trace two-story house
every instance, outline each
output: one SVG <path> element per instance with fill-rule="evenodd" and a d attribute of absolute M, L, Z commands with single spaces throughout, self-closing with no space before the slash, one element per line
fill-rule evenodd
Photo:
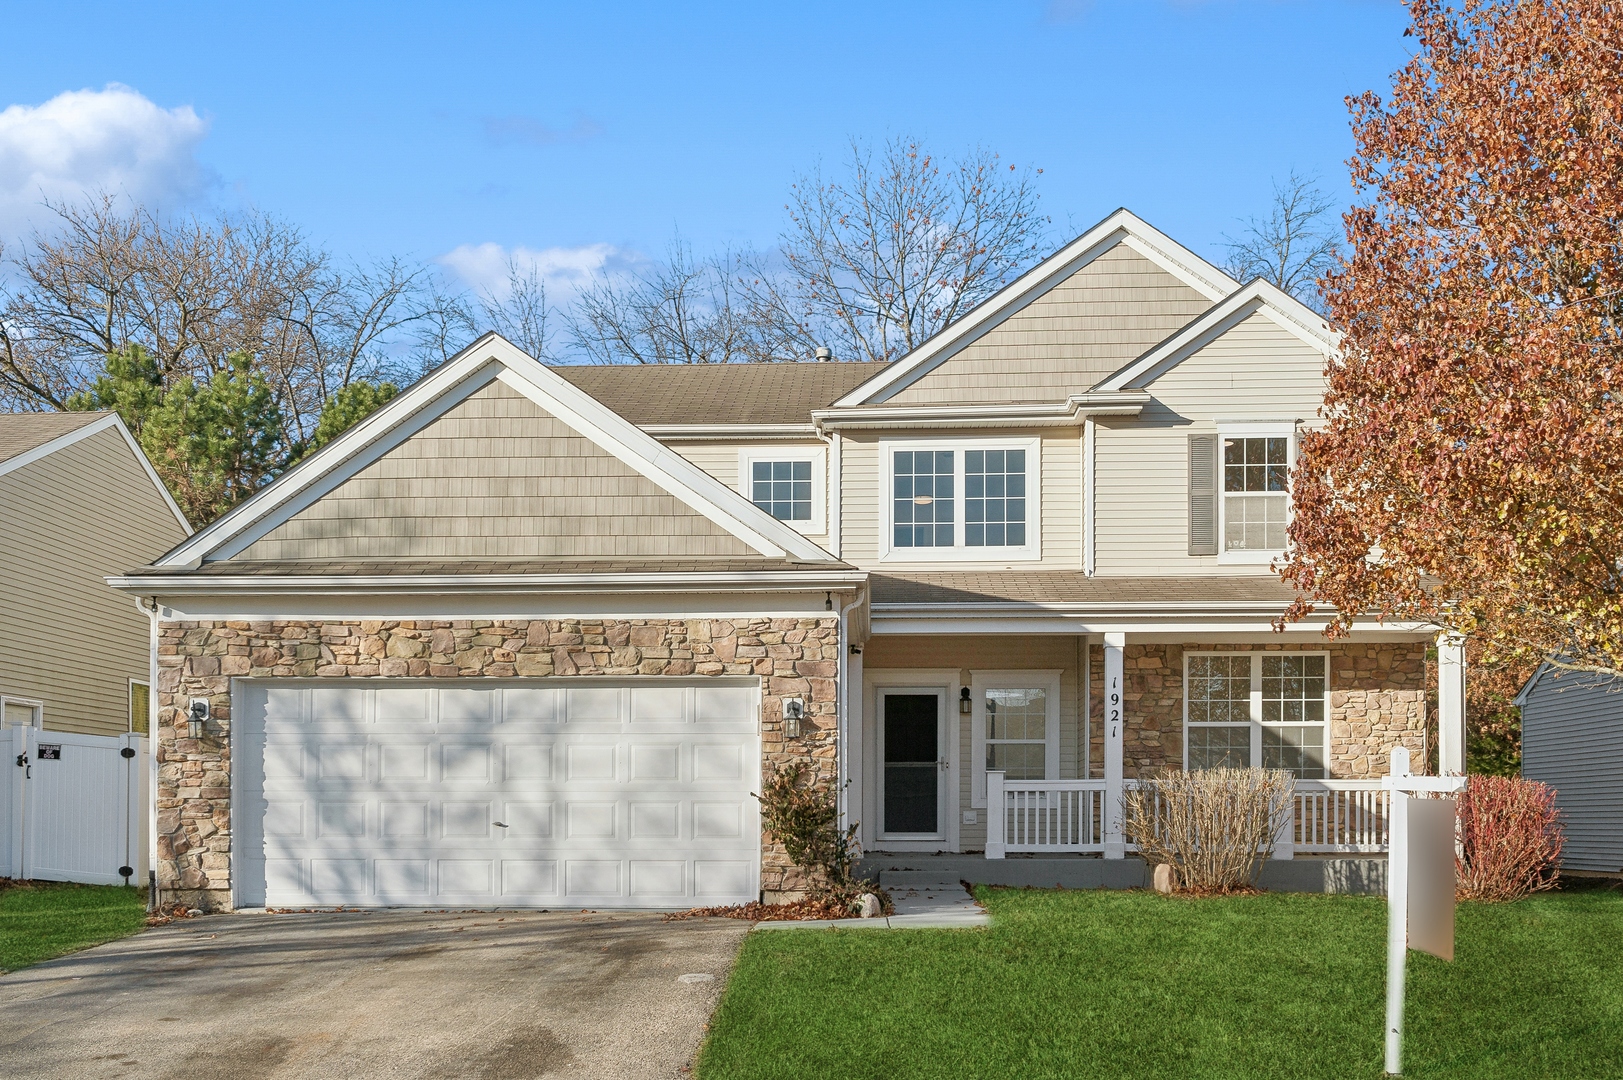
<path fill-rule="evenodd" d="M 1396 744 L 1426 758 L 1429 627 L 1358 623 L 1351 636 L 1327 642 L 1320 619 L 1274 628 L 1291 597 L 1269 568 L 1284 548 L 1295 437 L 1316 422 L 1334 337 L 1314 312 L 1264 282 L 1239 283 L 1124 210 L 1116 212 L 900 361 L 712 367 L 545 367 L 490 335 L 168 555 L 115 581 L 159 604 L 161 887 L 210 907 L 313 904 L 671 906 L 742 901 L 795 888 L 779 850 L 763 843 L 753 794 L 765 769 L 803 760 L 836 787 L 869 852 L 990 859 L 1021 852 L 1072 860 L 1086 881 L 1126 880 L 1119 792 L 1144 770 L 1248 763 L 1291 770 L 1300 780 L 1281 855 L 1380 851 L 1384 840 L 1379 779 Z M 1438 642 L 1441 767 L 1463 769 L 1462 668 L 1457 642 Z"/>

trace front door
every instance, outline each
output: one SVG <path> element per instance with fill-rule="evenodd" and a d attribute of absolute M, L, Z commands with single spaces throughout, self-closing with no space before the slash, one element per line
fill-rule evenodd
<path fill-rule="evenodd" d="M 943 839 L 946 833 L 942 815 L 945 807 L 946 753 L 944 725 L 944 695 L 941 691 L 915 690 L 887 690 L 881 692 L 881 754 L 883 765 L 881 804 L 881 835 L 887 838 L 910 839 Z"/>

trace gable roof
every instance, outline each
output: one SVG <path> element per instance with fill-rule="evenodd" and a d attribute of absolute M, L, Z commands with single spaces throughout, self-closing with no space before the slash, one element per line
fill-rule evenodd
<path fill-rule="evenodd" d="M 156 562 L 155 567 L 192 567 L 236 556 L 486 387 L 497 379 L 545 412 L 731 535 L 762 557 L 814 564 L 837 564 L 837 559 L 792 528 L 775 519 L 498 335 L 487 334 L 397 397 Z"/>
<path fill-rule="evenodd" d="M 1261 278 L 1256 278 L 1215 305 L 1150 350 L 1097 384 L 1094 390 L 1101 393 L 1141 390 L 1182 361 L 1251 316 L 1260 314 L 1328 357 L 1336 350 L 1336 338 L 1323 318 L 1298 300 Z"/>
<path fill-rule="evenodd" d="M 45 412 L 41 413 L 0 413 L 0 466 L 26 452 L 43 446 L 66 435 L 103 420 L 113 414 L 106 412 Z"/>
<path fill-rule="evenodd" d="M 783 362 L 775 363 L 691 365 L 604 365 L 554 366 L 549 369 L 628 420 L 640 426 L 702 424 L 810 424 L 810 413 L 827 405 L 890 365 L 885 362 Z"/>
<path fill-rule="evenodd" d="M 110 429 L 116 430 L 182 529 L 189 535 L 193 528 L 116 412 L 93 412 L 10 413 L 0 414 L 0 476 L 13 472 L 76 443 Z"/>
<path fill-rule="evenodd" d="M 1101 221 L 889 367 L 836 401 L 834 407 L 843 408 L 882 403 L 1111 249 L 1124 244 L 1213 302 L 1223 299 L 1239 288 L 1239 283 L 1123 207 Z"/>

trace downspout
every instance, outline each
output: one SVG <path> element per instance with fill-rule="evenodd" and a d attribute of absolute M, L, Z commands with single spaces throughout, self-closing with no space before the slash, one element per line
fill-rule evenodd
<path fill-rule="evenodd" d="M 836 764 L 837 804 L 841 829 L 848 827 L 849 819 L 848 787 L 852 778 L 846 776 L 848 757 L 847 741 L 849 726 L 851 722 L 849 664 L 850 649 L 848 629 L 848 614 L 863 602 L 864 594 L 859 585 L 851 603 L 842 607 L 839 612 L 838 629 L 837 700 L 839 709 L 836 744 Z"/>
<path fill-rule="evenodd" d="M 843 438 L 838 430 L 824 431 L 819 424 L 819 433 L 829 446 L 826 483 L 826 516 L 828 532 L 828 550 L 837 558 L 841 558 L 843 523 L 843 489 L 842 478 Z"/>
<path fill-rule="evenodd" d="M 158 755 L 160 716 L 157 700 L 158 688 L 159 606 L 155 597 L 137 598 L 137 604 L 149 617 L 148 725 L 147 742 L 148 787 L 146 803 L 147 818 L 148 898 L 149 910 L 155 911 L 159 905 L 156 879 L 157 857 L 157 801 L 159 766 Z"/>

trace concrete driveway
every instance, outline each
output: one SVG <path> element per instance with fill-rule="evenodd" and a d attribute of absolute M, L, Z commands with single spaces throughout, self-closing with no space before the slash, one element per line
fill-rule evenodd
<path fill-rule="evenodd" d="M 0 1070 L 7 1079 L 105 1077 L 264 1080 L 271 1078 L 371 1078 L 680 1077 L 686 1074 L 749 923 L 718 919 L 662 923 L 658 915 L 515 912 L 222 915 L 188 920 L 0 978 Z"/>

